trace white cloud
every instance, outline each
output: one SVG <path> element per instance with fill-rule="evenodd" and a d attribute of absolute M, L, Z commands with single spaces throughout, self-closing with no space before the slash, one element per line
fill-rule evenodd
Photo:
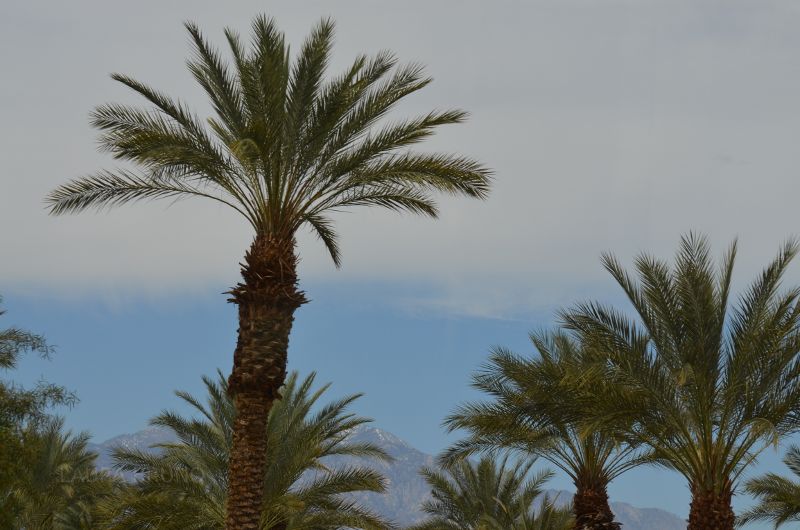
<path fill-rule="evenodd" d="M 796 228 L 800 154 L 795 145 L 800 131 L 800 71 L 797 67 L 799 9 L 792 2 L 558 2 L 424 2 L 395 4 L 368 2 L 270 4 L 279 22 L 296 44 L 319 16 L 330 13 L 338 22 L 335 70 L 358 52 L 391 48 L 404 60 L 424 62 L 437 82 L 402 108 L 404 114 L 449 106 L 464 107 L 474 115 L 468 124 L 443 131 L 428 147 L 467 153 L 496 169 L 496 186 L 489 201 L 443 200 L 442 218 L 436 222 L 361 210 L 339 216 L 345 269 L 335 272 L 319 243 L 302 237 L 303 275 L 314 281 L 415 281 L 431 286 L 431 295 L 419 304 L 475 314 L 493 314 L 569 301 L 610 284 L 598 264 L 599 253 L 611 249 L 626 259 L 642 248 L 669 256 L 680 234 L 692 229 L 708 233 L 720 251 L 737 234 L 742 242 L 742 277 L 748 278 Z M 39 14 L 27 5 L 7 6 L 0 23 L 5 83 L 0 87 L 3 157 L 0 199 L 0 275 L 4 289 L 45 289 L 71 293 L 106 291 L 157 294 L 228 286 L 236 280 L 238 262 L 248 242 L 247 226 L 226 211 L 200 203 L 135 205 L 106 214 L 47 218 L 41 200 L 48 190 L 67 179 L 113 163 L 94 151 L 94 136 L 85 119 L 93 104 L 133 99 L 106 77 L 111 70 L 129 73 L 205 109 L 205 104 L 182 65 L 189 50 L 179 22 L 191 17 L 218 43 L 225 24 L 247 30 L 249 18 L 265 8 L 261 3 L 202 6 L 195 2 L 118 4 L 94 3 L 50 6 Z"/>

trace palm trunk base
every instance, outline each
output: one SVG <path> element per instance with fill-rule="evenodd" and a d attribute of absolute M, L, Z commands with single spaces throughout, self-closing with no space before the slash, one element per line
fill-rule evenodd
<path fill-rule="evenodd" d="M 688 530 L 733 530 L 735 527 L 735 517 L 731 503 L 732 495 L 730 491 L 726 491 L 722 493 L 693 491 L 692 499 L 690 509 Z"/>
<path fill-rule="evenodd" d="M 579 488 L 574 497 L 573 502 L 573 509 L 575 516 L 575 530 L 621 530 L 621 525 L 614 521 L 614 515 L 609 506 L 606 488 L 588 489 Z"/>

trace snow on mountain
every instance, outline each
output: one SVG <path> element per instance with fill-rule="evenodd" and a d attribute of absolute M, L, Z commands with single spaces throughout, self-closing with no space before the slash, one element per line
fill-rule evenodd
<path fill-rule="evenodd" d="M 370 466 L 381 472 L 387 478 L 387 490 L 386 494 L 365 493 L 357 496 L 357 500 L 366 507 L 404 526 L 418 522 L 425 517 L 419 507 L 429 496 L 429 488 L 418 472 L 421 467 L 435 465 L 433 457 L 414 448 L 394 434 L 378 428 L 359 426 L 349 434 L 354 441 L 374 443 L 394 458 L 393 462 L 369 462 Z M 685 530 L 686 522 L 672 513 L 655 508 L 639 508 L 623 502 L 612 502 L 611 506 L 624 530 Z M 114 447 L 145 450 L 156 444 L 175 441 L 175 437 L 167 428 L 151 427 L 132 434 L 120 435 L 99 444 L 91 444 L 91 448 L 98 453 L 97 467 L 110 470 L 113 464 L 110 454 Z M 364 461 L 350 457 L 333 457 L 328 462 L 332 467 L 346 465 L 364 465 Z M 560 502 L 569 503 L 572 492 L 550 490 L 548 494 Z"/>

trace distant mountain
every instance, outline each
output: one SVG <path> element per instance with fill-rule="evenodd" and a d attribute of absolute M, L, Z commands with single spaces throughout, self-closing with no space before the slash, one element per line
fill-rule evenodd
<path fill-rule="evenodd" d="M 361 426 L 355 429 L 351 435 L 354 441 L 370 442 L 379 446 L 395 459 L 389 463 L 371 463 L 370 465 L 384 474 L 388 481 L 386 494 L 365 493 L 357 496 L 358 501 L 365 506 L 403 526 L 418 522 L 424 518 L 419 506 L 429 497 L 429 488 L 418 472 L 421 467 L 435 465 L 433 457 L 414 448 L 395 435 L 381 429 Z M 654 508 L 638 508 L 624 502 L 612 502 L 611 506 L 624 530 L 685 530 L 686 522 L 672 513 Z M 110 470 L 113 463 L 110 454 L 114 447 L 145 450 L 154 444 L 174 441 L 175 437 L 170 431 L 159 427 L 152 427 L 132 434 L 118 436 L 98 444 L 91 444 L 91 448 L 98 453 L 97 467 Z M 349 457 L 337 457 L 329 460 L 330 465 L 363 465 L 363 461 Z M 557 496 L 558 502 L 567 503 L 571 500 L 572 492 L 551 490 L 548 495 L 552 498 Z M 133 479 L 132 475 L 125 475 L 129 479 Z"/>
<path fill-rule="evenodd" d="M 127 480 L 132 480 L 135 478 L 134 474 L 126 472 L 120 472 L 113 469 L 113 464 L 112 453 L 115 448 L 121 448 L 131 450 L 148 450 L 156 444 L 173 442 L 178 438 L 173 434 L 171 430 L 161 427 L 150 427 L 131 434 L 125 434 L 114 437 L 99 444 L 93 443 L 88 444 L 90 449 L 99 455 L 96 461 L 96 467 L 109 472 L 113 474 L 121 476 Z"/>
<path fill-rule="evenodd" d="M 685 530 L 687 527 L 687 521 L 670 512 L 655 508 L 638 508 L 623 502 L 612 502 L 611 507 L 616 516 L 618 522 L 623 525 L 623 530 Z"/>

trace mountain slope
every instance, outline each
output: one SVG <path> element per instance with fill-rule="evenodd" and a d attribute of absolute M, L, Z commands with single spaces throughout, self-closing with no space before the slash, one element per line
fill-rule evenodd
<path fill-rule="evenodd" d="M 394 458 L 394 462 L 370 464 L 387 478 L 387 494 L 381 495 L 367 492 L 356 497 L 365 506 L 403 526 L 412 524 L 424 518 L 419 506 L 429 497 L 429 488 L 418 472 L 421 467 L 435 465 L 433 457 L 414 448 L 395 435 L 380 429 L 368 427 L 358 427 L 351 435 L 354 440 L 374 443 L 382 448 Z M 654 508 L 638 508 L 624 502 L 612 502 L 611 506 L 624 530 L 685 530 L 686 522 L 672 513 Z M 118 436 L 99 444 L 91 444 L 91 449 L 99 454 L 97 466 L 102 469 L 110 469 L 113 464 L 110 453 L 114 447 L 146 449 L 154 444 L 175 441 L 170 431 L 157 427 L 152 427 L 132 434 Z M 329 459 L 330 466 L 345 465 L 363 465 L 363 461 L 344 457 Z M 559 502 L 568 503 L 572 495 L 571 491 L 549 491 L 551 497 L 557 496 Z M 134 478 L 128 474 L 127 479 Z"/>

